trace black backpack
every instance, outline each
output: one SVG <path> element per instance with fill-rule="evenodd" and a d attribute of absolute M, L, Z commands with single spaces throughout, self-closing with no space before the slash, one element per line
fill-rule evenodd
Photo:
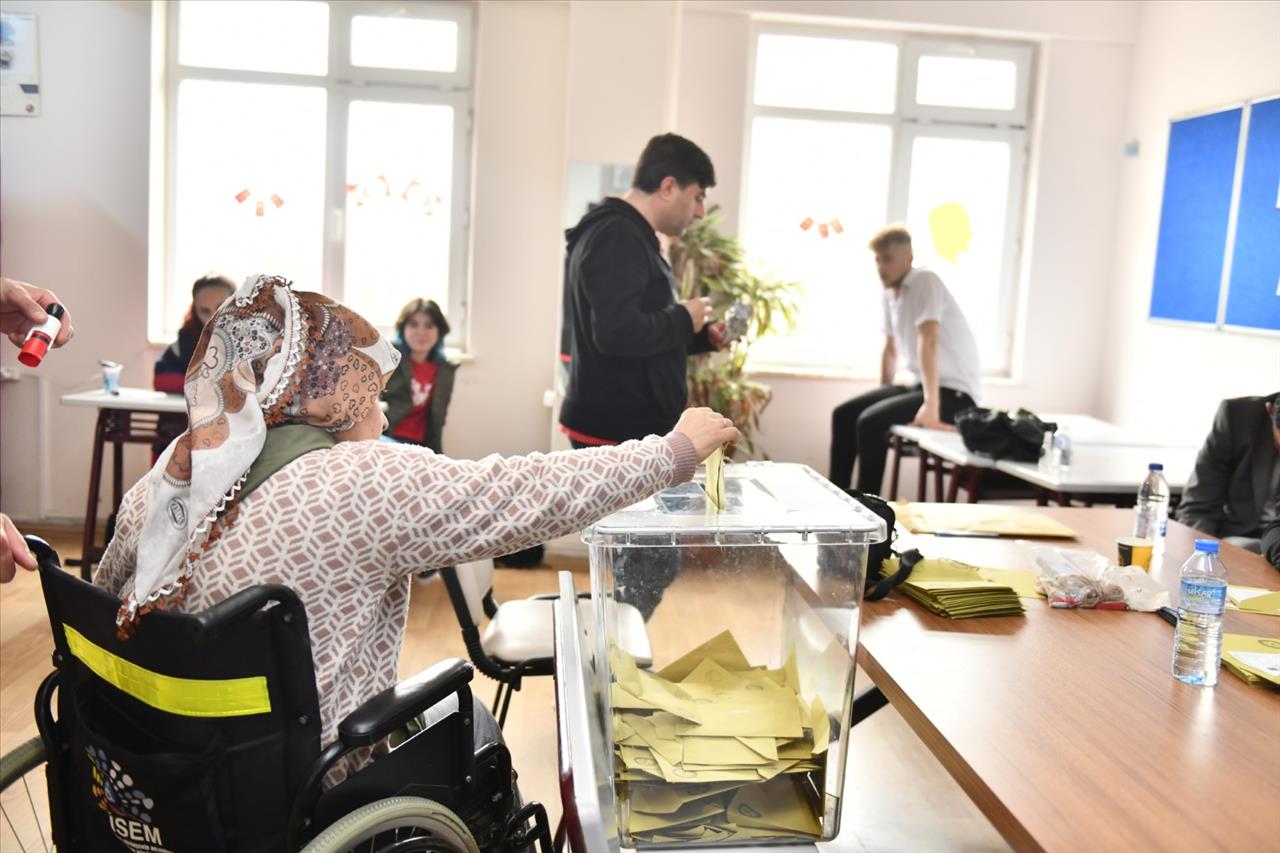
<path fill-rule="evenodd" d="M 905 580 L 922 557 L 916 548 L 901 554 L 894 549 L 896 514 L 891 504 L 879 496 L 845 488 L 846 493 L 883 520 L 886 526 L 886 537 L 884 541 L 871 544 L 868 550 L 864 600 L 875 601 L 884 598 L 892 588 Z M 881 578 L 879 573 L 882 562 L 892 556 L 899 556 L 899 568 L 893 575 Z"/>
<path fill-rule="evenodd" d="M 1045 422 L 1029 411 L 1022 408 L 1011 414 L 1002 410 L 971 407 L 957 414 L 955 418 L 955 425 L 967 450 L 984 453 L 998 459 L 1007 458 L 1015 461 L 1036 462 L 1041 456 L 1045 432 L 1056 432 L 1057 425 L 1051 422 Z"/>

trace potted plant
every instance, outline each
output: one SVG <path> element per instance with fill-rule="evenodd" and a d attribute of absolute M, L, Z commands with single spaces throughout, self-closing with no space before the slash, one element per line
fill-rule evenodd
<path fill-rule="evenodd" d="M 714 205 L 703 219 L 694 223 L 682 237 L 671 240 L 670 254 L 681 300 L 702 296 L 711 297 L 715 316 L 721 316 L 735 301 L 745 303 L 752 311 L 747 331 L 735 344 L 722 351 L 691 356 L 689 374 L 689 406 L 707 406 L 733 420 L 743 435 L 743 442 L 734 449 L 734 456 L 744 450 L 749 457 L 757 453 L 755 438 L 760 418 L 772 398 L 770 386 L 749 378 L 745 367 L 752 344 L 775 328 L 790 329 L 794 324 L 800 287 L 798 283 L 752 272 L 744 261 L 744 250 L 736 237 L 723 234 L 716 227 L 723 221 Z"/>

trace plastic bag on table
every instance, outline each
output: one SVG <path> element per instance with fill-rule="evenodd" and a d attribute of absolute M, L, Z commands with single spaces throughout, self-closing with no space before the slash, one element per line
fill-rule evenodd
<path fill-rule="evenodd" d="M 1046 597 L 1051 607 L 1064 608 L 1075 607 L 1153 611 L 1170 604 L 1169 593 L 1141 568 L 1116 566 L 1097 552 L 1061 548 L 1028 541 L 1019 541 L 1030 557 L 1037 575 L 1037 587 Z"/>

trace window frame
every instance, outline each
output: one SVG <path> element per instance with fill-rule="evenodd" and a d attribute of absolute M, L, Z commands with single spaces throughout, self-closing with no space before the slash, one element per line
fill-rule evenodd
<path fill-rule="evenodd" d="M 1018 300 L 1025 227 L 1024 207 L 1030 158 L 1028 127 L 1035 110 L 1034 87 L 1038 47 L 1033 43 L 848 27 L 788 24 L 756 19 L 747 30 L 749 39 L 739 222 L 746 222 L 750 201 L 752 139 L 755 118 L 762 116 L 886 125 L 891 129 L 891 168 L 885 224 L 907 221 L 911 146 L 917 136 L 1004 141 L 1010 145 L 1010 169 L 998 312 L 999 331 L 1003 338 L 999 365 L 982 364 L 983 378 L 1011 378 L 1014 373 L 1014 352 L 1018 333 Z M 894 113 L 880 113 L 757 105 L 754 100 L 759 38 L 765 34 L 895 43 L 899 50 Z M 972 58 L 1008 59 L 1016 63 L 1018 88 L 1013 111 L 920 105 L 914 101 L 919 57 L 949 54 L 942 49 L 964 48 Z M 763 361 L 752 358 L 748 368 L 756 374 L 855 379 L 877 378 L 874 369 L 837 367 L 829 363 L 802 362 L 797 359 Z M 876 353 L 880 345 L 877 332 Z"/>
<path fill-rule="evenodd" d="M 328 70 L 325 75 L 240 70 L 181 65 L 178 60 L 179 3 L 153 0 L 152 89 L 148 290 L 148 337 L 153 346 L 170 343 L 177 331 L 182 306 L 171 304 L 176 293 L 177 105 L 179 87 L 185 80 L 281 85 L 324 89 L 326 100 L 325 187 L 321 247 L 321 282 L 302 284 L 340 301 L 344 300 L 347 139 L 350 103 L 357 100 L 448 106 L 454 110 L 448 298 L 444 309 L 451 320 L 450 349 L 465 350 L 468 340 L 472 174 L 471 140 L 474 126 L 474 66 L 477 12 L 471 4 L 446 0 L 329 0 Z M 351 20 L 356 16 L 406 16 L 458 22 L 457 71 L 451 73 L 363 67 L 350 64 Z M 388 329 L 395 318 L 384 318 Z"/>

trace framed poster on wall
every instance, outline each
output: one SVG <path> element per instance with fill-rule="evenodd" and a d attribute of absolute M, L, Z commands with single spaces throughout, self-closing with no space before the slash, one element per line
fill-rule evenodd
<path fill-rule="evenodd" d="M 2 13 L 0 17 L 0 115 L 27 116 L 40 116 L 39 61 L 36 16 L 28 14 Z"/>

